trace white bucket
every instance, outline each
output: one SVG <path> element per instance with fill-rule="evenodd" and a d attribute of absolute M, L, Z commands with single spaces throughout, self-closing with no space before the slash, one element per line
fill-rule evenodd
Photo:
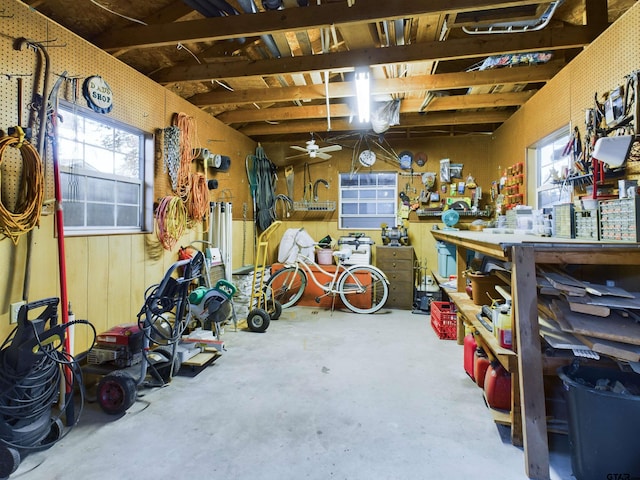
<path fill-rule="evenodd" d="M 331 249 L 318 249 L 316 252 L 317 262 L 318 264 L 323 265 L 331 265 L 333 262 L 333 250 Z"/>

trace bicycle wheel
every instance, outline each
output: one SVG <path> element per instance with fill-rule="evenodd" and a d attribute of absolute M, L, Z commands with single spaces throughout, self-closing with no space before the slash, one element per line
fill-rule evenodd
<path fill-rule="evenodd" d="M 382 308 L 388 299 L 389 291 L 387 282 L 381 272 L 368 266 L 354 266 L 343 273 L 338 281 L 337 287 L 341 300 L 348 309 L 356 313 L 360 313 L 364 314 L 376 312 Z"/>
<path fill-rule="evenodd" d="M 285 267 L 272 275 L 267 282 L 268 291 L 271 291 L 275 301 L 279 302 L 283 309 L 294 305 L 301 297 L 307 285 L 307 278 L 304 272 L 294 267 Z"/>

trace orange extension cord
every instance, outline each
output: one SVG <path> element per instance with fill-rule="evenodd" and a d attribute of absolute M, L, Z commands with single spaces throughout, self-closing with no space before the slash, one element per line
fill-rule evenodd
<path fill-rule="evenodd" d="M 195 138 L 195 119 L 183 113 L 175 113 L 173 116 L 173 125 L 179 128 L 180 134 L 180 163 L 177 176 L 177 189 L 176 193 L 186 202 L 191 189 L 191 175 L 190 175 L 193 145 Z"/>
<path fill-rule="evenodd" d="M 0 137 L 0 166 L 2 163 L 7 147 L 18 148 L 22 158 L 22 172 L 18 189 L 18 197 L 14 212 L 8 210 L 3 204 L 0 196 L 0 233 L 8 237 L 17 245 L 20 236 L 31 230 L 39 224 L 41 214 L 44 191 L 43 164 L 37 151 L 29 142 L 10 136 Z"/>
<path fill-rule="evenodd" d="M 208 219 L 209 207 L 209 193 L 204 175 L 197 173 L 192 174 L 191 187 L 191 191 L 187 203 L 187 209 L 190 218 L 195 221 L 205 221 Z"/>

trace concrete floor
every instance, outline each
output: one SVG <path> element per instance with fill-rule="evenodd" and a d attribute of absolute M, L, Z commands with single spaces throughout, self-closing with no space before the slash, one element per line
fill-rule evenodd
<path fill-rule="evenodd" d="M 52 448 L 27 456 L 11 479 L 180 479 L 184 478 L 221 479 L 439 479 L 509 480 L 526 479 L 523 451 L 509 443 L 509 429 L 496 426 L 484 404 L 481 390 L 465 375 L 462 364 L 463 349 L 453 341 L 438 340 L 428 322 L 430 317 L 397 310 L 371 315 L 321 311 L 307 306 L 288 310 L 262 334 L 228 328 L 224 336 L 228 351 L 195 377 L 179 376 L 166 388 L 143 391 L 144 395 L 122 418 L 105 415 L 95 403 L 87 403 L 78 425 Z M 552 442 L 551 479 L 572 479 L 566 436 Z"/>

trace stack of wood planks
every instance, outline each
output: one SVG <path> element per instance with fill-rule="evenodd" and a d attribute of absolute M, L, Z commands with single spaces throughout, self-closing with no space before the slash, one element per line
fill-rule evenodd
<path fill-rule="evenodd" d="M 629 362 L 640 362 L 640 293 L 630 292 L 618 287 L 581 282 L 562 270 L 552 266 L 540 265 L 537 270 L 537 279 L 539 295 L 538 306 L 541 336 L 554 348 L 573 348 L 581 344 L 594 352 Z"/>

